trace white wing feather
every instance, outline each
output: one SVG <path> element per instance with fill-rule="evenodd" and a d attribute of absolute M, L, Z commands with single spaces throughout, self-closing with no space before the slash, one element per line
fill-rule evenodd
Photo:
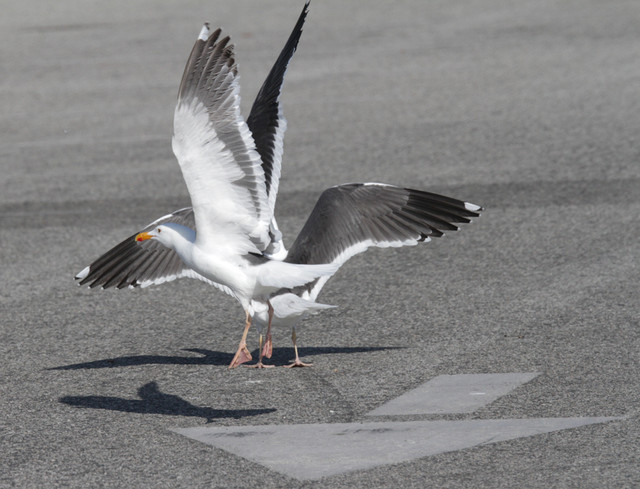
<path fill-rule="evenodd" d="M 205 42 L 201 33 L 187 66 L 174 116 L 174 132 L 172 147 L 177 158 L 192 201 L 197 229 L 197 245 L 225 247 L 237 254 L 263 251 L 269 242 L 269 225 L 271 218 L 266 191 L 264 174 L 254 140 L 239 110 L 240 98 L 232 46 L 226 44 L 227 40 L 218 40 L 219 32 L 215 31 Z"/>

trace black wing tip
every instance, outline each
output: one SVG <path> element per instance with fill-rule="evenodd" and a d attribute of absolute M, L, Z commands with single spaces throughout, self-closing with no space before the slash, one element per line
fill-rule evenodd
<path fill-rule="evenodd" d="M 118 274 L 114 277 L 104 276 L 95 276 L 95 271 L 84 277 L 77 275 L 73 278 L 80 281 L 76 284 L 79 286 L 87 286 L 87 288 L 92 289 L 100 288 L 100 290 L 104 290 L 112 288 L 119 290 L 125 288 L 134 288 L 140 286 L 136 279 L 132 280 L 130 276 L 125 275 L 122 279 Z"/>
<path fill-rule="evenodd" d="M 458 222 L 466 223 L 471 221 L 463 218 L 474 217 L 479 217 L 484 208 L 476 204 L 443 195 L 408 187 L 397 186 L 390 184 L 370 182 L 353 182 L 336 185 L 327 189 L 323 193 L 332 193 L 333 191 L 348 190 L 353 190 L 362 187 L 378 187 L 382 189 L 386 189 L 391 192 L 406 192 L 408 200 L 418 203 L 425 206 L 437 205 L 455 212 L 456 216 L 462 219 Z"/>
<path fill-rule="evenodd" d="M 448 208 L 453 211 L 461 217 L 479 217 L 484 208 L 480 205 L 439 194 L 411 188 L 402 188 L 409 194 L 409 198 L 416 201 L 422 202 L 426 205 L 440 205 L 444 208 Z M 467 220 L 463 220 L 459 222 L 471 222 Z"/>
<path fill-rule="evenodd" d="M 204 23 L 200 31 L 196 42 L 201 42 L 205 43 L 214 42 L 220 35 L 223 30 L 219 27 L 212 31 L 209 22 L 204 22 Z"/>
<path fill-rule="evenodd" d="M 74 276 L 74 280 L 80 281 L 76 285 L 81 286 L 87 285 L 88 288 L 93 288 L 97 285 L 95 278 L 95 271 L 93 264 L 86 267 L 80 272 Z"/>
<path fill-rule="evenodd" d="M 204 24 L 188 58 L 178 90 L 178 102 L 180 103 L 183 99 L 187 99 L 194 94 L 203 81 L 203 75 L 206 75 L 212 69 L 210 63 L 225 65 L 233 72 L 234 76 L 237 75 L 237 67 L 234 55 L 234 46 L 230 41 L 230 36 L 221 37 L 222 29 L 218 28 L 211 33 L 208 21 Z"/>

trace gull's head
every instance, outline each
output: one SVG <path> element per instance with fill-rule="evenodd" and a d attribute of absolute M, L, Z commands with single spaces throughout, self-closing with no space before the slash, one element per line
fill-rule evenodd
<path fill-rule="evenodd" d="M 135 238 L 136 242 L 140 242 L 153 239 L 163 242 L 169 234 L 163 226 L 159 226 L 149 231 L 139 233 Z"/>
<path fill-rule="evenodd" d="M 189 228 L 175 223 L 167 223 L 158 226 L 149 231 L 139 233 L 135 238 L 136 242 L 140 242 L 152 239 L 158 241 L 165 246 L 170 248 L 175 249 L 178 244 L 187 241 L 193 242 L 195 239 L 195 232 Z"/>

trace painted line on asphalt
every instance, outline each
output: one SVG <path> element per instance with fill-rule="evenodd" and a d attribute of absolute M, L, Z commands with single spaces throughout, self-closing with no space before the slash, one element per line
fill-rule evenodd
<path fill-rule="evenodd" d="M 620 417 L 574 417 L 570 418 L 554 418 L 391 421 L 349 423 L 176 428 L 172 431 L 247 459 L 280 473 L 299 480 L 312 480 L 348 472 L 408 461 L 441 453 L 465 449 L 491 443 L 621 419 Z M 369 416 L 383 415 L 436 414 L 469 413 L 490 403 L 536 377 L 540 373 L 503 373 L 499 374 L 468 374 L 439 376 L 369 412 Z"/>
<path fill-rule="evenodd" d="M 507 440 L 619 419 L 611 417 L 582 418 L 504 419 L 495 420 L 423 421 L 286 425 L 270 425 L 235 427 L 201 427 L 174 429 L 175 432 L 260 464 L 274 471 L 299 480 L 312 480 L 352 471 L 368 469 L 378 466 L 404 462 L 445 452 L 454 451 Z"/>
<path fill-rule="evenodd" d="M 432 379 L 418 387 L 388 402 L 368 413 L 369 416 L 390 415 L 443 414 L 470 413 L 494 401 L 541 374 L 537 372 L 531 373 L 466 374 L 450 375 L 441 375 Z"/>

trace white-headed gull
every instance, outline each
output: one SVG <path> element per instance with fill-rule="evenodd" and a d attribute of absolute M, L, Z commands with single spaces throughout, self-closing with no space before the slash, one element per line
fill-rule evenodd
<path fill-rule="evenodd" d="M 279 179 L 285 123 L 281 113 L 279 98 L 285 71 L 298 43 L 308 8 L 306 4 L 290 37 L 259 93 L 247 122 L 241 117 L 238 78 L 233 46 L 228 37 L 221 37 L 221 29 L 211 32 L 207 23 L 202 29 L 188 59 L 179 89 L 174 116 L 174 133 L 172 145 L 191 198 L 192 208 L 180 210 L 161 218 L 118 245 L 75 276 L 81 283 L 104 287 L 145 286 L 185 277 L 196 278 L 215 286 L 237 299 L 245 310 L 246 320 L 242 339 L 230 368 L 252 359 L 245 342 L 254 311 L 251 301 L 268 301 L 268 295 L 282 288 L 300 286 L 335 271 L 335 265 L 295 264 L 277 259 L 282 240 L 273 215 Z"/>
<path fill-rule="evenodd" d="M 174 147 L 192 198 L 193 207 L 184 208 L 162 217 L 114 247 L 83 270 L 76 278 L 92 287 L 144 287 L 186 276 L 206 281 L 237 298 L 244 307 L 247 317 L 241 342 L 230 368 L 252 359 L 245 344 L 252 317 L 259 329 L 267 327 L 266 344 L 261 332 L 258 367 L 266 367 L 261 358 L 272 356 L 271 322 L 291 327 L 296 359 L 291 366 L 305 366 L 298 357 L 295 327 L 300 318 L 333 306 L 317 303 L 316 298 L 329 278 L 350 258 L 372 247 L 393 247 L 413 245 L 458 229 L 457 224 L 470 222 L 482 210 L 480 206 L 436 194 L 379 183 L 342 184 L 325 190 L 289 251 L 285 249 L 273 214 L 280 176 L 285 123 L 279 101 L 285 72 L 298 43 L 308 8 L 307 2 L 285 46 L 260 90 L 245 125 L 239 115 L 237 78 L 229 38 L 220 39 L 219 30 L 210 35 L 205 25 L 191 55 L 181 85 L 176 115 Z M 209 248 L 214 257 L 203 265 L 196 263 L 200 238 Z M 300 277 L 304 266 L 315 266 L 310 279 Z M 273 282 L 302 280 L 294 285 L 284 284 L 274 290 Z M 211 150 L 210 145 L 227 147 L 229 151 Z M 222 160 L 215 169 L 207 160 Z M 188 248 L 180 255 L 180 246 Z"/>

